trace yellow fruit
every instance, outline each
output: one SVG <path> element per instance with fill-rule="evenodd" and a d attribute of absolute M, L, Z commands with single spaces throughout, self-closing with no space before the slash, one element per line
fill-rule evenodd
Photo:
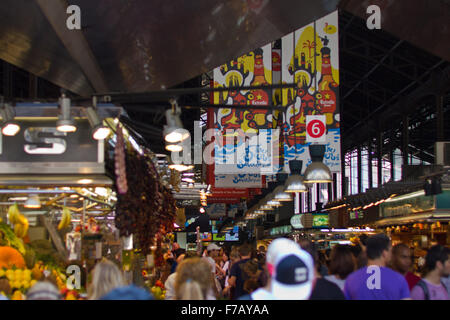
<path fill-rule="evenodd" d="M 19 211 L 17 204 L 16 204 L 9 206 L 8 215 L 8 219 L 10 222 L 10 223 L 14 224 L 18 223 L 19 219 L 20 212 Z"/>
<path fill-rule="evenodd" d="M 71 214 L 70 210 L 66 207 L 64 207 L 62 213 L 61 221 L 60 222 L 58 226 L 58 230 L 60 230 L 66 228 L 71 222 Z"/>
<path fill-rule="evenodd" d="M 38 281 L 36 280 L 31 280 L 30 283 L 30 287 L 31 287 Z"/>
<path fill-rule="evenodd" d="M 2 269 L 0 269 L 0 278 L 5 276 L 6 274 L 4 270 Z"/>
<path fill-rule="evenodd" d="M 69 293 L 66 298 L 66 300 L 77 300 L 75 296 L 73 294 Z"/>
<path fill-rule="evenodd" d="M 9 281 L 13 281 L 15 276 L 15 274 L 13 270 L 10 269 L 6 271 L 6 276 Z"/>
<path fill-rule="evenodd" d="M 23 225 L 19 223 L 18 223 L 14 225 L 14 232 L 17 237 L 21 238 L 21 237 L 23 233 Z"/>
<path fill-rule="evenodd" d="M 19 286 L 25 288 L 23 289 L 28 289 L 30 287 L 30 283 L 29 282 L 24 280 L 24 281 L 21 282 L 21 286 Z"/>
<path fill-rule="evenodd" d="M 17 288 L 17 289 L 21 287 L 21 282 L 16 280 L 17 281 L 12 282 L 11 287 L 13 288 Z"/>
<path fill-rule="evenodd" d="M 24 280 L 30 281 L 31 280 L 32 272 L 32 271 L 28 269 L 23 272 L 23 276 Z"/>
<path fill-rule="evenodd" d="M 21 238 L 25 238 L 27 236 L 29 227 L 29 223 L 27 219 L 25 219 L 25 221 L 23 225 L 22 230 Z"/>
<path fill-rule="evenodd" d="M 24 298 L 21 292 L 19 291 L 15 291 L 11 299 L 12 300 L 24 300 Z"/>

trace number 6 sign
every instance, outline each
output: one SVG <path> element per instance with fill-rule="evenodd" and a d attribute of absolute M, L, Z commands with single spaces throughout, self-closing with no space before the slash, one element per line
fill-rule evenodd
<path fill-rule="evenodd" d="M 326 142 L 326 116 L 324 115 L 309 115 L 307 116 L 306 117 L 306 142 L 312 142 L 310 143 L 319 142 Z"/>

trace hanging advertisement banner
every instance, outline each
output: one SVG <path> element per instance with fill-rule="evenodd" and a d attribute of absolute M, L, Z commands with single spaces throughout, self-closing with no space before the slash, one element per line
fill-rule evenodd
<path fill-rule="evenodd" d="M 272 130 L 273 124 L 273 118 L 271 110 L 257 109 L 257 106 L 271 105 L 272 95 L 272 89 L 257 89 L 253 90 L 233 90 L 226 92 L 214 92 L 214 104 L 220 104 L 244 106 L 248 106 L 248 109 L 224 108 L 214 111 L 214 128 L 218 129 L 219 135 L 215 140 L 215 174 L 273 174 L 276 170 L 275 158 L 278 153 L 278 130 Z M 228 87 L 270 85 L 272 81 L 272 49 L 270 43 L 219 67 L 214 70 L 214 87 Z"/>
<path fill-rule="evenodd" d="M 313 115 L 324 115 L 326 119 L 326 140 L 320 142 L 326 145 L 326 150 L 323 162 L 334 172 L 340 172 L 341 166 L 339 103 L 339 49 L 338 12 L 336 11 L 282 38 L 282 83 L 298 83 L 298 88 L 282 89 L 282 95 L 283 105 L 286 106 L 285 119 L 283 124 L 284 154 L 285 167 L 288 172 L 288 161 L 293 159 L 302 160 L 304 164 L 303 171 L 311 162 L 308 147 L 306 117 Z"/>

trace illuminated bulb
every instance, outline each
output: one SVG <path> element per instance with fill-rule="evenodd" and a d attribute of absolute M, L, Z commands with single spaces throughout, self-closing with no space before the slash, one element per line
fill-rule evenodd
<path fill-rule="evenodd" d="M 190 165 L 191 166 L 187 166 L 182 164 L 172 164 L 168 166 L 170 167 L 169 168 L 174 170 L 181 171 L 179 172 L 190 170 L 194 168 L 194 166 Z"/>
<path fill-rule="evenodd" d="M 2 129 L 2 131 L 3 135 L 8 136 L 14 136 L 20 131 L 20 127 L 18 124 L 14 123 L 7 123 Z"/>
<path fill-rule="evenodd" d="M 95 130 L 93 134 L 93 138 L 96 140 L 103 140 L 107 138 L 111 132 L 111 131 L 109 128 L 101 126 Z"/>
<path fill-rule="evenodd" d="M 81 179 L 77 181 L 79 182 L 77 183 L 82 184 L 90 184 L 94 181 L 91 179 Z"/>
<path fill-rule="evenodd" d="M 177 145 L 171 144 L 172 145 L 167 145 L 166 148 L 167 151 L 176 152 L 180 152 L 184 149 L 183 148 L 181 145 Z"/>
<path fill-rule="evenodd" d="M 57 131 L 69 133 L 73 132 L 76 132 L 77 128 L 73 125 L 67 124 L 62 124 L 57 127 Z"/>

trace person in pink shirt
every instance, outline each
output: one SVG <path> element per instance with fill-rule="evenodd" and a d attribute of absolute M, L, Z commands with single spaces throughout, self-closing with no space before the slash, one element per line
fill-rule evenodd
<path fill-rule="evenodd" d="M 411 296 L 413 300 L 449 300 L 447 289 L 441 281 L 441 277 L 447 277 L 450 273 L 450 263 L 449 254 L 450 250 L 440 245 L 432 246 L 425 257 L 425 266 L 428 271 L 423 279 L 417 283 L 411 292 Z"/>

